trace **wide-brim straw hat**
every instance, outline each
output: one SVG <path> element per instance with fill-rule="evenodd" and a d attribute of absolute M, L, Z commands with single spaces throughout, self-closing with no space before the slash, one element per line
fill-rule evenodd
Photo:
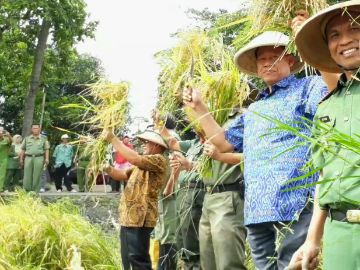
<path fill-rule="evenodd" d="M 331 6 L 321 11 L 306 21 L 299 30 L 295 38 L 296 45 L 302 59 L 304 61 L 311 66 L 319 70 L 332 73 L 342 73 L 342 70 L 331 57 L 325 35 L 326 26 L 330 19 L 332 19 L 335 15 L 344 14 L 350 11 L 355 11 L 360 12 L 360 0 L 349 1 Z"/>
<path fill-rule="evenodd" d="M 266 31 L 255 38 L 242 48 L 235 54 L 234 59 L 235 64 L 240 71 L 247 74 L 252 75 L 259 76 L 257 75 L 256 54 L 256 49 L 261 48 L 259 47 L 273 46 L 274 48 L 282 46 L 286 47 L 289 43 L 289 37 L 281 32 L 271 31 Z M 293 74 L 299 72 L 303 67 L 303 65 L 298 58 L 294 56 L 296 62 L 291 68 L 291 73 Z"/>
<path fill-rule="evenodd" d="M 168 145 L 163 137 L 158 133 L 154 131 L 147 130 L 142 133 L 135 136 L 142 140 L 149 141 L 159 145 L 167 149 L 168 149 Z"/>

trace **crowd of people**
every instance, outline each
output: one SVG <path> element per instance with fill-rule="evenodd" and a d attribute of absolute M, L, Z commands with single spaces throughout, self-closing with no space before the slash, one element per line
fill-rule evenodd
<path fill-rule="evenodd" d="M 259 77 L 267 86 L 247 108 L 241 108 L 237 117 L 222 127 L 217 124 L 198 90 L 189 87 L 184 90 L 183 97 L 184 104 L 200 122 L 201 129 L 193 140 L 183 140 L 159 123 L 163 122 L 155 117 L 154 129 L 137 136 L 144 144 L 144 155 L 127 148 L 110 130 L 107 134 L 107 141 L 133 165 L 128 170 L 107 166 L 103 169 L 116 180 L 128 182 L 119 205 L 121 230 L 121 252 L 124 269 L 152 269 L 149 246 L 152 231 L 160 243 L 160 258 L 157 269 L 174 269 L 180 264 L 183 269 L 245 269 L 245 240 L 250 244 L 251 253 L 256 269 L 316 269 L 319 264 L 319 256 L 322 242 L 323 269 L 360 269 L 358 242 L 360 238 L 360 225 L 359 152 L 325 140 L 333 130 L 354 139 L 360 135 L 359 113 L 360 91 L 359 75 L 360 65 L 360 5 L 358 1 L 348 1 L 328 8 L 309 18 L 306 12 L 300 10 L 292 22 L 295 40 L 301 59 L 317 70 L 319 75 L 307 76 L 295 76 L 304 66 L 299 57 L 286 51 L 290 38 L 281 32 L 265 32 L 254 39 L 236 53 L 235 63 L 241 72 Z M 210 176 L 199 175 L 198 160 L 203 153 L 211 158 L 212 167 Z M 312 160 L 314 168 L 313 173 L 304 170 Z M 285 123 L 289 129 L 279 130 L 278 123 Z M 328 132 L 324 138 L 317 136 L 324 130 Z M 312 137 L 311 143 L 304 139 Z"/>
<path fill-rule="evenodd" d="M 17 188 L 21 188 L 28 192 L 32 191 L 38 193 L 42 193 L 50 189 L 51 180 L 53 180 L 56 192 L 62 192 L 64 186 L 68 192 L 82 192 L 89 191 L 91 184 L 97 181 L 90 177 L 95 177 L 91 172 L 89 166 L 91 155 L 86 149 L 86 145 L 87 141 L 85 137 L 81 137 L 76 144 L 70 143 L 70 137 L 66 134 L 61 135 L 61 142 L 55 148 L 50 157 L 50 146 L 46 132 L 42 132 L 39 124 L 33 124 L 31 128 L 31 134 L 23 139 L 22 136 L 17 134 L 13 136 L 2 127 L 0 127 L 0 192 L 14 192 Z M 118 153 L 109 148 L 110 159 L 117 168 L 127 168 L 130 164 Z M 111 192 L 120 192 L 120 183 L 101 175 L 97 178 L 103 178 L 103 181 L 111 185 Z M 128 136 L 124 136 L 123 140 L 127 147 L 133 148 Z M 52 159 L 51 170 L 48 169 L 51 157 Z M 78 190 L 73 187 L 74 183 L 78 184 Z"/>
<path fill-rule="evenodd" d="M 259 77 L 266 85 L 254 100 L 231 115 L 225 126 L 218 126 L 199 91 L 188 86 L 183 93 L 183 103 L 199 121 L 201 128 L 192 139 L 185 139 L 180 136 L 156 114 L 154 118 L 154 128 L 136 136 L 144 144 L 141 152 L 130 145 L 127 137 L 119 139 L 112 130 L 107 130 L 105 138 L 116 152 L 114 166 L 107 164 L 102 169 L 115 181 L 126 183 L 119 203 L 120 240 L 123 269 L 154 269 L 149 252 L 151 237 L 160 243 L 158 270 L 187 269 L 221 270 L 246 269 L 246 241 L 250 244 L 251 253 L 256 269 L 317 269 L 322 242 L 323 270 L 342 269 L 349 270 L 360 269 L 359 255 L 360 223 L 359 153 L 334 143 L 317 139 L 320 132 L 336 130 L 345 136 L 359 139 L 360 131 L 360 71 L 360 3 L 356 0 L 334 5 L 309 18 L 306 12 L 300 10 L 292 22 L 296 45 L 300 56 L 286 52 L 290 37 L 280 32 L 265 32 L 252 40 L 236 53 L 234 60 L 240 72 Z M 41 136 L 39 126 L 34 125 L 30 136 L 21 141 L 21 136 L 12 137 L 0 127 L 0 190 L 11 189 L 19 183 L 20 167 L 24 164 L 23 186 L 25 190 L 41 191 L 41 173 L 49 162 L 49 145 L 45 137 Z M 58 191 L 62 191 L 62 182 L 74 159 L 74 150 L 65 134 L 53 155 L 55 159 L 55 183 Z M 80 180 L 86 173 L 89 156 L 78 155 L 78 178 L 80 191 L 86 190 L 86 181 Z M 207 177 L 199 173 L 198 161 L 203 154 L 211 159 L 211 172 Z M 303 67 L 303 61 L 320 72 L 318 76 L 295 76 Z M 303 172 L 311 159 L 316 173 Z M 291 128 L 275 132 L 278 123 L 285 123 Z M 66 189 L 72 191 L 71 182 L 65 182 Z M 312 144 L 304 138 L 313 136 Z"/>

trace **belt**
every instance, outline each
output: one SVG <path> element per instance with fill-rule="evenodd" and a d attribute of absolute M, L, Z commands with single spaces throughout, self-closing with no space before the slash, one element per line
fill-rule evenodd
<path fill-rule="evenodd" d="M 234 182 L 236 183 L 226 184 L 212 185 L 208 185 L 205 187 L 205 191 L 209 194 L 220 193 L 230 191 L 236 191 L 241 192 L 242 190 L 242 186 L 241 182 Z"/>
<path fill-rule="evenodd" d="M 25 156 L 30 157 L 40 157 L 44 155 L 45 154 L 39 154 L 33 155 L 29 154 L 25 154 Z"/>
<path fill-rule="evenodd" d="M 340 210 L 329 208 L 328 213 L 328 217 L 332 220 L 340 221 L 341 222 L 356 223 L 360 223 L 360 211 L 359 209 L 349 210 Z"/>
<path fill-rule="evenodd" d="M 180 186 L 181 188 L 185 187 L 191 189 L 197 188 L 200 189 L 204 189 L 205 187 L 203 182 L 201 181 L 192 181 L 194 182 L 189 182 L 184 184 Z"/>

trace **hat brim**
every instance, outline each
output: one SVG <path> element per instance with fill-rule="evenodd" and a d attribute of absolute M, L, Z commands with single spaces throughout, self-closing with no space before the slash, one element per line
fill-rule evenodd
<path fill-rule="evenodd" d="M 164 138 L 158 133 L 151 131 L 145 131 L 144 133 L 136 135 L 136 138 L 143 140 L 152 142 L 153 143 L 157 144 L 165 148 L 166 149 L 168 149 L 168 146 Z"/>
<path fill-rule="evenodd" d="M 257 71 L 256 58 L 256 51 L 257 49 L 262 47 L 273 46 L 274 48 L 279 47 L 285 47 L 288 45 L 285 43 L 277 43 L 273 41 L 271 42 L 258 44 L 253 46 L 246 46 L 242 49 L 237 52 L 234 57 L 234 61 L 239 71 L 249 75 L 256 76 L 258 77 Z M 298 57 L 294 56 L 295 61 L 296 60 L 295 64 L 291 67 L 291 74 L 293 74 L 297 73 L 302 70 L 304 64 L 300 61 Z"/>
<path fill-rule="evenodd" d="M 344 10 L 360 12 L 360 5 L 359 1 L 350 1 L 334 5 L 320 12 L 306 21 L 299 30 L 295 38 L 297 49 L 303 61 L 315 68 L 319 70 L 331 73 L 342 73 L 343 71 L 331 57 L 327 43 L 323 36 L 322 26 L 329 17 L 334 17 L 337 13 L 341 14 Z"/>

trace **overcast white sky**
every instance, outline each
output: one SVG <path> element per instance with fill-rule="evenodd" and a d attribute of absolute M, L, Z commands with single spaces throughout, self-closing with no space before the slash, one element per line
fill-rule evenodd
<path fill-rule="evenodd" d="M 124 80 L 130 81 L 131 85 L 130 99 L 133 109 L 131 113 L 133 117 L 141 116 L 148 117 L 156 102 L 157 76 L 159 72 L 159 68 L 153 57 L 156 52 L 170 47 L 176 41 L 169 36 L 178 29 L 188 27 L 192 21 L 186 17 L 185 11 L 189 8 L 202 9 L 207 7 L 211 10 L 216 11 L 221 8 L 233 11 L 239 9 L 242 0 L 154 0 L 150 1 L 144 0 L 86 0 L 91 19 L 99 21 L 95 40 L 87 40 L 77 46 L 80 53 L 88 53 L 100 59 L 103 63 L 108 78 L 113 82 Z"/>

